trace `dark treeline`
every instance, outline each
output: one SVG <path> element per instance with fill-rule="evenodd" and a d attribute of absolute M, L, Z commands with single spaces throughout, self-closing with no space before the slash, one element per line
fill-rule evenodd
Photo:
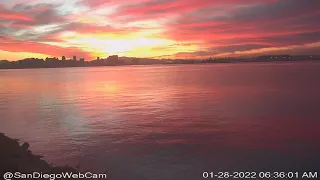
<path fill-rule="evenodd" d="M 189 64 L 212 63 L 225 63 L 248 62 L 263 62 L 286 61 L 295 61 L 316 60 L 320 60 L 320 55 L 300 55 L 296 56 L 284 55 L 274 55 L 262 56 L 251 58 L 210 58 L 203 60 L 190 60 L 192 59 L 185 60 L 177 59 L 173 60 L 169 59 L 160 59 L 140 58 L 118 57 L 116 54 L 107 58 L 99 58 L 99 56 L 96 60 L 86 61 L 83 57 L 78 60 L 75 55 L 72 59 L 67 60 L 63 55 L 60 61 L 57 57 L 51 58 L 42 59 L 34 58 L 28 58 L 21 60 L 16 61 L 0 60 L 0 69 L 9 69 L 32 68 L 47 68 L 70 67 L 78 67 L 101 66 L 107 66 L 130 65 L 139 65 L 162 64 Z"/>

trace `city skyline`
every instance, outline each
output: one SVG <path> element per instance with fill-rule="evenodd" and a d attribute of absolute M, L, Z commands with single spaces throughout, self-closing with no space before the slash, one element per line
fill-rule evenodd
<path fill-rule="evenodd" d="M 56 0 L 48 0 L 44 1 L 36 0 L 2 0 L 0 4 L 0 59 L 6 59 L 12 61 L 32 57 L 38 58 L 55 57 L 61 58 L 61 53 L 68 59 L 75 56 L 91 60 L 97 57 L 107 57 L 114 54 L 129 57 L 154 58 L 159 59 L 163 58 L 184 59 L 188 58 L 203 59 L 210 57 L 252 57 L 270 54 L 310 54 L 319 55 L 320 41 L 320 27 L 318 21 L 320 14 L 317 8 L 320 4 L 319 0 L 248 0 L 244 1 L 234 0 L 201 0 L 197 1 L 187 0 L 182 1 L 178 0 L 169 1 L 165 0 L 107 0 L 72 0 L 68 1 Z"/>
<path fill-rule="evenodd" d="M 294 56 L 288 55 L 268 55 L 249 58 L 244 58 L 228 57 L 220 58 L 212 57 L 205 59 L 154 59 L 150 58 L 128 57 L 120 57 L 117 55 L 111 55 L 106 58 L 102 58 L 98 57 L 93 60 L 86 60 L 80 57 L 79 60 L 76 55 L 68 59 L 63 55 L 60 59 L 56 57 L 48 57 L 44 59 L 36 58 L 27 58 L 20 60 L 16 61 L 0 60 L 0 69 L 11 69 L 34 68 L 50 68 L 73 67 L 79 67 L 102 66 L 111 66 L 134 65 L 156 65 L 163 64 L 161 65 L 170 64 L 197 64 L 220 63 L 226 63 L 249 62 L 260 62 L 295 61 L 320 61 L 320 55 L 298 55 Z"/>

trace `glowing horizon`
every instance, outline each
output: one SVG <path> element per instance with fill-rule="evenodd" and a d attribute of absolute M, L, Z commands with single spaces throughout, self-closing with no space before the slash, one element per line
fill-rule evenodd
<path fill-rule="evenodd" d="M 320 27 L 318 21 L 320 14 L 317 8 L 320 4 L 319 0 L 216 0 L 171 0 L 72 0 L 68 1 L 58 0 L 48 0 L 44 1 L 36 0 L 3 0 L 0 4 L 0 59 L 15 60 L 31 57 L 41 58 L 66 56 L 68 58 L 74 55 L 90 60 L 99 57 L 105 57 L 116 54 L 120 56 L 135 57 L 146 57 L 199 58 L 229 56 L 254 56 L 268 54 L 319 54 L 320 42 Z"/>

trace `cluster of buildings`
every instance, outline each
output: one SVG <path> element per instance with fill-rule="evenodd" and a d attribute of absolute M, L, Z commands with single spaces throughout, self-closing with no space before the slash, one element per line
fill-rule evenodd
<path fill-rule="evenodd" d="M 72 61 L 76 62 L 77 60 L 76 56 L 73 56 L 73 58 L 68 60 L 67 61 L 65 56 L 62 56 L 61 60 L 63 62 L 68 61 Z M 56 62 L 60 61 L 59 59 L 55 57 L 53 58 L 48 58 L 48 57 L 44 60 L 47 62 Z M 80 58 L 79 61 L 81 62 L 85 62 L 85 59 L 84 58 Z"/>

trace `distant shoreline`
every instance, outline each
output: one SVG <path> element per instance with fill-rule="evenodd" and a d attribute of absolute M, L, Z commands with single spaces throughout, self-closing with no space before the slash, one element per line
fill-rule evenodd
<path fill-rule="evenodd" d="M 131 66 L 153 66 L 158 65 L 156 66 L 161 66 L 166 65 L 164 66 L 171 65 L 182 65 L 207 64 L 227 64 L 246 63 L 262 63 L 271 62 L 269 63 L 276 62 L 320 62 L 320 58 L 318 59 L 296 60 L 286 60 L 266 61 L 240 61 L 232 60 L 230 61 L 226 60 L 225 62 L 213 60 L 196 61 L 184 62 L 186 61 L 181 62 L 181 61 L 176 62 L 172 61 L 171 63 L 155 63 L 135 64 L 131 64 L 111 65 L 86 65 L 86 64 L 79 66 L 45 66 L 37 67 L 13 66 L 9 67 L 3 66 L 0 63 L 0 70 L 3 69 L 41 69 L 60 68 L 70 68 L 85 67 L 83 68 L 92 67 L 112 67 Z"/>

